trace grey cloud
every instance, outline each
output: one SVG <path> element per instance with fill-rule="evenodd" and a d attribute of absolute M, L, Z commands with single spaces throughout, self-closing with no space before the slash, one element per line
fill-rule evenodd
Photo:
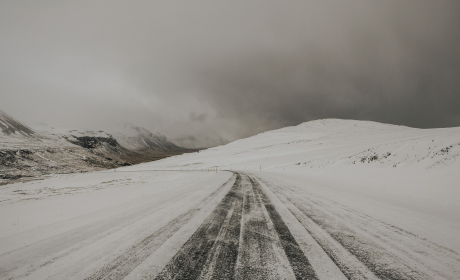
<path fill-rule="evenodd" d="M 191 112 L 189 116 L 189 120 L 193 122 L 199 122 L 203 123 L 207 121 L 208 115 L 206 113 L 198 114 L 194 113 L 196 112 Z"/>
<path fill-rule="evenodd" d="M 320 118 L 347 118 L 371 120 L 420 127 L 460 126 L 460 16 L 460 2 L 443 0 L 371 1 L 358 0 L 348 1 L 190 1 L 186 2 L 160 1 L 83 1 L 67 2 L 57 1 L 35 2 L 19 1 L 3 1 L 0 8 L 0 107 L 20 120 L 94 129 L 100 129 L 109 124 L 131 122 L 162 133 L 171 138 L 187 135 L 220 135 L 224 138 L 232 140 L 266 130 Z"/>
<path fill-rule="evenodd" d="M 453 11 L 458 11 L 458 4 L 441 2 L 446 5 L 442 8 L 424 3 L 417 6 L 406 4 L 391 5 L 386 9 L 367 10 L 366 20 L 358 19 L 337 31 L 324 35 L 312 38 L 312 42 L 302 42 L 294 49 L 275 51 L 261 49 L 231 58 L 215 59 L 219 62 L 202 67 L 200 87 L 220 111 L 243 123 L 249 120 L 257 120 L 243 130 L 246 135 L 273 127 L 296 124 L 307 120 L 332 117 L 339 118 L 365 119 L 419 127 L 457 126 L 460 113 L 460 58 L 458 50 L 460 46 L 459 36 L 454 35 L 460 27 L 460 22 Z M 301 30 L 294 30 L 297 35 Z"/>

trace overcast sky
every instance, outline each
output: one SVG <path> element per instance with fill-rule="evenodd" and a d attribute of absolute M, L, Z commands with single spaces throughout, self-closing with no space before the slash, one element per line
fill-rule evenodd
<path fill-rule="evenodd" d="M 249 136 L 259 132 L 321 118 L 340 118 L 370 120 L 423 128 L 434 127 L 460 126 L 460 0 L 332 1 L 121 1 L 40 1 L 0 0 L 0 108 L 23 122 L 101 130 L 108 125 L 130 122 L 164 134 L 172 138 L 185 135 L 217 133 L 230 140 Z"/>

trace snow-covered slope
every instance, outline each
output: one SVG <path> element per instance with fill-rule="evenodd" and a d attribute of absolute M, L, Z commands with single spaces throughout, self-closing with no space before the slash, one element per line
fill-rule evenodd
<path fill-rule="evenodd" d="M 204 167 L 219 166 L 223 168 L 239 168 L 264 169 L 287 169 L 323 168 L 330 166 L 358 166 L 367 165 L 396 168 L 411 166 L 427 169 L 445 166 L 460 166 L 460 128 L 421 129 L 364 121 L 329 119 L 303 123 L 299 125 L 266 132 L 248 138 L 235 141 L 227 145 L 209 149 L 200 152 L 158 162 L 166 167 L 185 166 Z"/>

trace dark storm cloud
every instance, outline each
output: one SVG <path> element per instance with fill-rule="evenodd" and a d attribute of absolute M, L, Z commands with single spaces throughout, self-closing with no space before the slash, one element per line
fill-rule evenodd
<path fill-rule="evenodd" d="M 94 1 L 56 2 L 2 1 L 0 12 L 0 108 L 25 121 L 42 121 L 50 124 L 96 128 L 115 123 L 131 122 L 173 137 L 217 132 L 228 140 L 248 136 L 261 131 L 320 118 L 346 118 L 370 120 L 421 127 L 460 126 L 460 114 L 460 1 L 355 1 L 154 1 Z"/>
<path fill-rule="evenodd" d="M 216 62 L 202 68 L 200 88 L 221 112 L 244 123 L 251 119 L 251 126 L 246 127 L 246 135 L 256 130 L 295 124 L 308 120 L 322 118 L 340 118 L 363 119 L 425 128 L 460 125 L 460 44 L 460 19 L 457 15 L 459 5 L 454 2 L 425 3 L 421 1 L 401 4 L 390 3 L 367 6 L 333 7 L 329 17 L 327 12 L 312 20 L 302 18 L 276 35 L 287 40 L 273 44 L 286 44 L 287 48 L 259 49 L 230 58 L 216 58 Z M 310 25 L 326 26 L 329 22 L 330 28 L 320 28 L 319 35 Z M 283 36 L 282 32 L 290 32 L 293 37 Z"/>

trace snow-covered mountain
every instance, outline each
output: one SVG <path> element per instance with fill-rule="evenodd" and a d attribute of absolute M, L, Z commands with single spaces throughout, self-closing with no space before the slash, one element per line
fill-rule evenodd
<path fill-rule="evenodd" d="M 119 144 L 113 136 L 103 131 L 89 131 L 59 127 L 33 126 L 34 130 L 44 138 L 56 139 L 58 141 L 66 141 L 77 146 L 84 148 L 90 153 L 101 157 L 108 161 L 112 161 L 118 165 L 124 165 L 131 164 L 128 162 L 139 162 L 135 159 L 141 155 Z"/>
<path fill-rule="evenodd" d="M 124 130 L 125 134 L 119 132 L 114 136 L 103 131 L 89 131 L 60 127 L 51 127 L 40 125 L 30 127 L 23 124 L 0 110 L 0 181 L 25 177 L 33 177 L 45 174 L 85 172 L 95 170 L 111 168 L 156 160 L 169 156 L 189 152 L 189 150 L 178 147 L 159 134 L 154 134 L 143 128 L 132 125 L 127 125 Z"/>

